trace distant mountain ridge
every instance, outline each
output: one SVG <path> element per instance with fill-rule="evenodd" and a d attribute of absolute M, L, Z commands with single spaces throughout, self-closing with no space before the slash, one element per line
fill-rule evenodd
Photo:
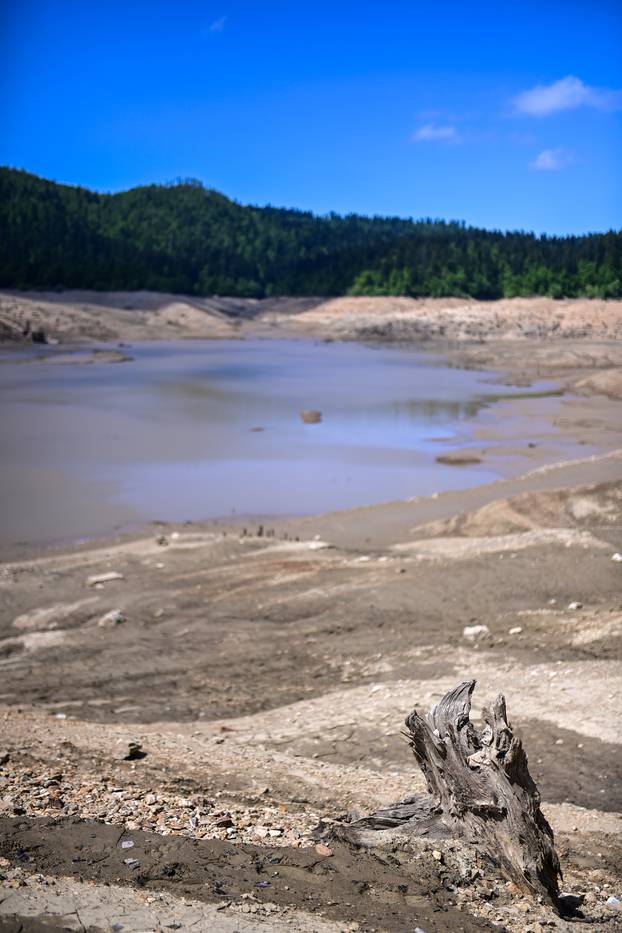
<path fill-rule="evenodd" d="M 0 167 L 0 288 L 43 289 L 153 290 L 187 294 L 256 297 L 284 295 L 365 295 L 460 296 L 488 299 L 526 295 L 622 297 L 622 232 L 566 237 L 536 236 L 530 233 L 489 231 L 454 222 L 351 215 L 318 216 L 298 210 L 241 205 L 195 181 L 140 187 L 116 194 L 99 194 L 83 188 L 57 184 L 20 170 Z"/>

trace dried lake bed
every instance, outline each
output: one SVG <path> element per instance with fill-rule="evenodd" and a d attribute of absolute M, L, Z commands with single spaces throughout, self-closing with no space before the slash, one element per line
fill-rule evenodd
<path fill-rule="evenodd" d="M 492 870 L 465 879 L 456 866 L 453 842 L 389 864 L 343 845 L 317 845 L 316 827 L 329 826 L 351 809 L 367 812 L 423 789 L 424 782 L 401 733 L 409 709 L 426 709 L 463 679 L 478 679 L 477 704 L 503 690 L 556 836 L 566 891 L 585 902 L 571 929 L 614 930 L 620 890 L 620 691 L 622 504 L 619 402 L 601 393 L 573 391 L 576 380 L 613 372 L 615 343 L 502 341 L 423 353 L 410 347 L 251 337 L 246 340 L 136 344 L 96 354 L 94 344 L 5 351 L 0 368 L 3 432 L 0 647 L 2 746 L 0 750 L 0 926 L 26 930 L 69 928 L 145 930 L 173 924 L 227 930 L 401 931 L 418 925 L 427 932 L 570 929 L 570 922 L 515 892 Z M 127 744 L 140 743 L 141 757 L 126 761 Z M 102 533 L 106 540 L 61 543 Z M 275 536 L 257 535 L 260 520 Z M 301 411 L 322 412 L 305 424 Z"/>

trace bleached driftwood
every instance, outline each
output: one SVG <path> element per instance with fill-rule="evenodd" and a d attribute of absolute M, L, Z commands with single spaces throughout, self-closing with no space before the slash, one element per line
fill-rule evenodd
<path fill-rule="evenodd" d="M 513 733 L 507 719 L 505 699 L 500 694 L 491 706 L 483 709 L 484 728 L 478 732 L 470 721 L 471 697 L 476 681 L 459 684 L 423 717 L 414 711 L 406 718 L 407 738 L 427 782 L 428 795 L 418 795 L 350 824 L 345 834 L 353 841 L 371 840 L 369 831 L 400 828 L 400 832 L 429 839 L 458 838 L 526 894 L 541 895 L 556 904 L 558 895 L 559 862 L 554 848 L 553 833 L 540 808 L 540 795 L 528 769 L 527 757 L 521 742 Z"/>

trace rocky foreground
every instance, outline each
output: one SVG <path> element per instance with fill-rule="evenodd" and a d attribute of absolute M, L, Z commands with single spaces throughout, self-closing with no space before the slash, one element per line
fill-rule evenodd
<path fill-rule="evenodd" d="M 622 887 L 622 758 L 620 751 L 622 612 L 622 454 L 613 452 L 588 464 L 592 482 L 568 487 L 580 466 L 560 466 L 538 476 L 531 492 L 503 496 L 516 485 L 506 480 L 489 487 L 487 504 L 457 518 L 444 518 L 443 498 L 404 504 L 400 534 L 379 546 L 359 536 L 360 513 L 282 523 L 273 527 L 159 526 L 146 536 L 40 554 L 2 566 L 2 725 L 0 822 L 1 921 L 5 929 L 138 930 L 142 929 L 467 931 L 612 930 L 619 928 Z M 479 681 L 475 708 L 501 688 L 507 697 L 514 730 L 522 736 L 561 858 L 564 891 L 578 907 L 571 920 L 522 895 L 484 864 L 465 866 L 451 840 L 416 851 L 357 851 L 331 837 L 334 825 L 423 789 L 423 779 L 400 732 L 411 708 L 426 709 L 457 682 L 472 677 Z M 373 525 L 382 527 L 384 507 L 376 507 Z"/>

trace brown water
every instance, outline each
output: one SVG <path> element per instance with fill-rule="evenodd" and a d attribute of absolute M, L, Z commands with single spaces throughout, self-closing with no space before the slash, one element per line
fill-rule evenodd
<path fill-rule="evenodd" d="M 259 339 L 243 341 L 201 341 L 134 345 L 129 351 L 135 360 L 119 364 L 59 365 L 31 361 L 34 351 L 4 353 L 0 370 L 0 415 L 3 423 L 0 479 L 1 543 L 61 541 L 108 533 L 138 522 L 154 520 L 196 520 L 240 514 L 308 514 L 453 489 L 494 480 L 498 473 L 480 465 L 457 468 L 437 464 L 434 457 L 445 448 L 473 443 L 473 429 L 483 423 L 496 400 L 519 394 L 517 388 L 490 386 L 493 374 L 446 367 L 437 358 L 409 350 L 341 343 Z M 319 424 L 304 424 L 299 413 L 309 408 L 322 412 Z"/>

